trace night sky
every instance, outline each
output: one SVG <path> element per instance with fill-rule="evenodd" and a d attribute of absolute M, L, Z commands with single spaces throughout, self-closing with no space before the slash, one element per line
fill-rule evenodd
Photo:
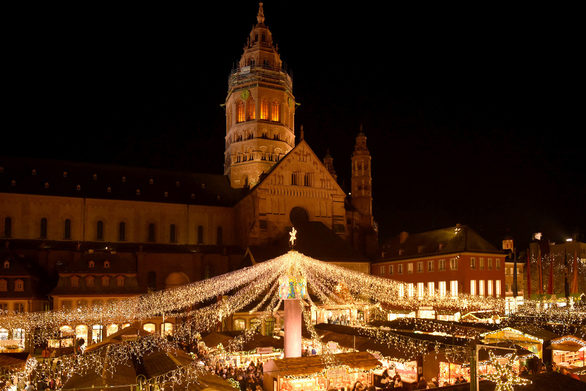
<path fill-rule="evenodd" d="M 307 142 L 321 158 L 329 147 L 342 187 L 348 191 L 351 151 L 361 123 L 373 158 L 374 213 L 383 240 L 404 230 L 418 232 L 462 223 L 471 227 L 497 246 L 504 235 L 512 235 L 523 249 L 533 232 L 540 231 L 555 241 L 586 231 L 586 139 L 584 130 L 583 63 L 573 10 L 458 7 L 391 6 L 385 11 L 376 2 L 357 2 L 343 7 L 341 2 L 324 2 L 318 8 L 310 1 L 264 1 L 266 21 L 293 78 L 294 96 L 301 105 L 296 112 L 296 134 L 303 123 Z M 257 1 L 242 1 L 197 3 L 183 7 L 158 4 L 156 8 L 101 3 L 16 10 L 6 15 L 9 27 L 4 48 L 5 121 L 2 154 L 127 165 L 222 174 L 225 129 L 224 104 L 229 72 L 240 56 L 249 31 L 256 22 Z"/>

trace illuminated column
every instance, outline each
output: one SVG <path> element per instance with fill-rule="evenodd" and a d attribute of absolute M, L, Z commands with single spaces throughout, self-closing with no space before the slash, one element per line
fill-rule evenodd
<path fill-rule="evenodd" d="M 302 311 L 300 299 L 286 299 L 284 302 L 285 315 L 284 332 L 284 352 L 286 358 L 295 357 L 301 357 L 302 349 Z"/>
<path fill-rule="evenodd" d="M 306 295 L 306 280 L 298 271 L 290 270 L 287 276 L 282 277 L 280 280 L 279 296 L 284 300 L 285 311 L 284 328 L 284 352 L 286 358 L 293 357 L 301 357 L 302 345 L 302 304 L 300 299 Z"/>

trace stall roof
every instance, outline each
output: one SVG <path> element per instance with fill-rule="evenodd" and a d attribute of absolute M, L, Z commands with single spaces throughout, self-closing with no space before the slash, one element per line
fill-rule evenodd
<path fill-rule="evenodd" d="M 585 347 L 580 345 L 574 344 L 553 344 L 549 346 L 545 349 L 563 351 L 576 352 Z"/>
<path fill-rule="evenodd" d="M 23 352 L 21 353 L 0 353 L 0 368 L 12 370 L 15 369 L 22 369 L 25 367 L 27 359 L 29 358 L 29 352 Z"/>
<path fill-rule="evenodd" d="M 279 376 L 298 375 L 306 375 L 319 372 L 325 369 L 325 364 L 322 356 L 309 356 L 307 357 L 288 358 L 275 360 L 269 360 L 263 367 L 263 372 L 268 373 L 274 373 Z M 369 370 L 382 365 L 373 355 L 367 352 L 355 352 L 353 353 L 342 353 L 333 355 L 340 364 L 348 366 L 352 368 L 356 368 Z"/>
<path fill-rule="evenodd" d="M 560 336 L 554 333 L 536 326 L 528 325 L 524 325 L 522 326 L 506 327 L 491 331 L 486 332 L 480 335 L 484 337 L 506 330 L 511 330 L 519 332 L 530 336 L 535 337 L 544 341 L 549 341 Z"/>

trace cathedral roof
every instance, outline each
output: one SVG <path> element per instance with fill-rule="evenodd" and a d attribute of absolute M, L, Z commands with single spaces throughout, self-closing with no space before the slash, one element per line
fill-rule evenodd
<path fill-rule="evenodd" d="M 9 193 L 91 198 L 204 205 L 221 206 L 232 206 L 245 194 L 247 190 L 231 188 L 228 177 L 220 174 L 207 174 L 134 167 L 40 159 L 28 159 L 13 157 L 0 157 L 0 192 Z"/>

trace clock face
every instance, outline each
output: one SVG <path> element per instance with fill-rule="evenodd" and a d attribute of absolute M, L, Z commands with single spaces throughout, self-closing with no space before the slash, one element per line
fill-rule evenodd
<path fill-rule="evenodd" d="M 249 97 L 250 96 L 250 92 L 249 90 L 245 90 L 241 92 L 241 98 L 246 101 Z"/>

